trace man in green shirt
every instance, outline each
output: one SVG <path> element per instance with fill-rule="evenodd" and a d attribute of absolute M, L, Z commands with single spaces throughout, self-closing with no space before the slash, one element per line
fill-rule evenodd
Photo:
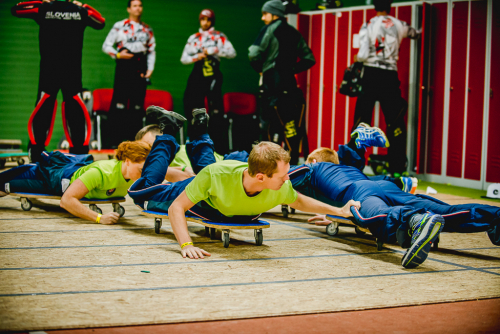
<path fill-rule="evenodd" d="M 204 109 L 194 109 L 193 114 L 193 132 L 197 134 L 194 140 L 186 144 L 186 150 L 197 176 L 176 183 L 162 184 L 170 164 L 179 148 L 174 136 L 186 119 L 179 114 L 151 105 L 146 112 L 156 117 L 163 135 L 156 137 L 152 150 L 145 163 L 141 178 L 130 187 L 129 194 L 137 205 L 147 210 L 168 212 L 171 225 L 177 240 L 181 246 L 182 257 L 197 258 L 211 255 L 207 252 L 193 245 L 187 229 L 186 214 L 214 221 L 248 223 L 257 218 L 264 212 L 283 203 L 299 210 L 351 217 L 350 206 L 359 207 L 359 203 L 351 201 L 342 208 L 336 208 L 300 194 L 293 189 L 288 177 L 290 155 L 278 145 L 270 142 L 262 142 L 255 146 L 251 152 L 247 163 L 229 160 L 216 162 L 213 153 L 213 143 L 207 133 L 208 116 Z"/>

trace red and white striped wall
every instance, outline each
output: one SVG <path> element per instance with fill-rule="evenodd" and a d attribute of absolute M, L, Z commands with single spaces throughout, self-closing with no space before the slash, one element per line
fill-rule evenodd
<path fill-rule="evenodd" d="M 425 180 L 483 189 L 493 182 L 500 182 L 500 63 L 491 61 L 493 55 L 500 55 L 500 1 L 496 0 L 427 1 L 427 11 L 423 10 L 423 2 L 393 3 L 392 15 L 416 28 L 421 26 L 422 17 L 432 22 L 427 32 L 428 49 L 421 48 L 424 39 L 413 41 L 406 38 L 401 45 L 398 71 L 403 96 L 409 103 L 407 118 L 409 165 Z M 305 93 L 307 104 L 307 126 L 310 150 L 320 147 L 337 148 L 348 141 L 353 122 L 356 99 L 341 95 L 338 91 L 345 70 L 357 52 L 356 37 L 363 22 L 368 20 L 376 14 L 371 6 L 319 11 L 302 12 L 289 20 L 302 34 L 315 55 L 317 63 L 310 71 L 298 75 L 299 85 Z M 374 124 L 385 130 L 383 115 L 377 103 L 374 109 Z M 374 149 L 374 153 L 385 154 L 385 149 Z M 420 62 L 426 56 L 426 62 Z"/>

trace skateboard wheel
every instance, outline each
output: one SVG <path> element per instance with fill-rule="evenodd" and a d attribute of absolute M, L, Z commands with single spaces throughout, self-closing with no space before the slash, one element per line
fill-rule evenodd
<path fill-rule="evenodd" d="M 282 206 L 281 210 L 284 218 L 288 218 L 288 214 L 289 214 L 288 210 L 288 206 L 286 205 L 282 205 Z"/>
<path fill-rule="evenodd" d="M 21 198 L 21 206 L 24 211 L 30 211 L 32 207 L 32 202 L 27 198 Z"/>
<path fill-rule="evenodd" d="M 226 249 L 227 248 L 229 247 L 230 237 L 229 231 L 225 230 L 222 231 L 222 237 L 223 245 Z"/>
<path fill-rule="evenodd" d="M 162 225 L 162 219 L 160 218 L 155 218 L 155 232 L 156 234 L 160 234 L 160 230 Z"/>
<path fill-rule="evenodd" d="M 89 207 L 91 210 L 97 213 L 102 214 L 102 210 L 94 204 L 90 204 Z"/>
<path fill-rule="evenodd" d="M 257 246 L 261 246 L 263 242 L 263 233 L 261 229 L 257 229 L 255 230 L 254 231 L 254 235 L 256 243 Z"/>
<path fill-rule="evenodd" d="M 24 159 L 23 158 L 19 158 L 17 161 L 18 166 L 24 165 L 25 163 Z"/>
<path fill-rule="evenodd" d="M 125 211 L 124 207 L 120 205 L 117 203 L 113 203 L 113 211 L 119 214 L 121 218 L 122 217 L 123 217 L 125 213 Z"/>
<path fill-rule="evenodd" d="M 336 236 L 339 230 L 338 225 L 339 224 L 334 222 L 327 225 L 326 229 L 326 233 L 330 236 Z"/>
<path fill-rule="evenodd" d="M 358 226 L 355 226 L 355 233 L 358 235 L 365 235 L 366 233 L 366 232 L 361 230 Z"/>
<path fill-rule="evenodd" d="M 378 251 L 382 251 L 383 249 L 383 245 L 384 243 L 378 239 L 377 238 L 376 244 L 377 242 L 377 249 Z"/>
<path fill-rule="evenodd" d="M 297 211 L 293 208 L 290 209 L 291 213 L 291 214 L 295 214 L 296 212 Z"/>
<path fill-rule="evenodd" d="M 215 240 L 216 238 L 216 229 L 214 228 L 210 228 L 210 238 L 211 240 Z"/>
<path fill-rule="evenodd" d="M 205 227 L 205 236 L 210 236 L 210 228 L 206 226 Z"/>
<path fill-rule="evenodd" d="M 434 242 L 434 244 L 433 242 L 431 248 L 433 251 L 437 251 L 438 250 L 438 246 L 440 241 L 440 237 L 438 236 Z"/>

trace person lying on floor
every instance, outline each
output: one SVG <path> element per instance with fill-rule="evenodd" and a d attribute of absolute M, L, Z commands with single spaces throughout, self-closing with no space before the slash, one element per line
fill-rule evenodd
<path fill-rule="evenodd" d="M 366 149 L 370 147 L 388 147 L 389 144 L 383 131 L 376 127 L 371 127 L 364 123 L 360 123 L 358 127 L 351 135 L 351 139 L 348 144 L 343 145 L 339 145 L 339 153 L 327 148 L 319 148 L 312 152 L 309 157 L 318 155 L 325 161 L 351 166 L 363 171 L 365 164 L 365 157 Z M 166 180 L 172 182 L 182 181 L 191 177 L 195 176 L 184 145 L 180 145 L 180 148 L 171 164 L 166 176 Z M 378 176 L 369 176 L 373 180 L 387 180 L 393 182 L 405 192 L 414 193 L 417 187 L 418 179 L 411 177 L 402 177 L 394 178 L 383 175 Z M 143 141 L 153 146 L 155 138 L 162 133 L 158 125 L 152 124 L 141 129 L 134 138 L 138 141 Z M 247 163 L 249 154 L 245 151 L 236 151 L 223 156 L 214 152 L 214 157 L 217 162 L 225 160 L 235 160 Z M 312 159 L 308 159 L 306 163 L 312 163 Z"/>
<path fill-rule="evenodd" d="M 318 212 L 346 217 L 352 216 L 350 209 L 353 206 L 359 209 L 359 203 L 350 200 L 341 208 L 333 207 L 298 193 L 293 189 L 288 179 L 290 155 L 279 145 L 269 142 L 262 142 L 255 146 L 249 156 L 248 163 L 231 160 L 215 162 L 213 142 L 207 133 L 208 116 L 203 108 L 193 110 L 192 132 L 194 140 L 186 144 L 186 151 L 196 176 L 179 182 L 162 184 L 170 164 L 180 148 L 174 137 L 186 119 L 177 113 L 159 107 L 149 106 L 146 113 L 156 118 L 163 134 L 156 137 L 151 152 L 145 162 L 141 178 L 132 184 L 128 192 L 135 204 L 148 211 L 167 212 L 175 236 L 181 247 L 182 256 L 196 259 L 211 255 L 204 250 L 194 246 L 187 230 L 186 214 L 217 222 L 248 223 L 259 218 L 261 214 L 283 203 L 302 211 L 311 212 Z"/>
<path fill-rule="evenodd" d="M 41 153 L 43 158 L 42 163 L 28 164 L 13 168 L 0 174 L 0 197 L 19 192 L 61 196 L 60 206 L 77 217 L 102 224 L 115 224 L 121 216 L 117 213 L 113 212 L 102 215 L 91 210 L 78 201 L 83 198 L 90 199 L 107 199 L 125 196 L 130 185 L 140 177 L 144 163 L 151 149 L 149 144 L 142 142 L 122 142 L 116 151 L 116 159 L 93 162 L 93 157 L 89 155 L 82 155 L 64 154 L 58 151 Z"/>

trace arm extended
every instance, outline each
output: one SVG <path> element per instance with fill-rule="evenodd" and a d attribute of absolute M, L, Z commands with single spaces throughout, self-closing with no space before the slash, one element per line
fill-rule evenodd
<path fill-rule="evenodd" d="M 91 221 L 96 222 L 98 214 L 83 205 L 80 201 L 89 191 L 85 185 L 81 180 L 77 179 L 70 185 L 62 197 L 60 202 L 60 206 L 72 214 L 78 217 Z M 117 222 L 120 217 L 118 213 L 113 212 L 106 214 L 102 215 L 100 221 L 101 224 L 113 224 Z"/>
<path fill-rule="evenodd" d="M 185 215 L 185 212 L 195 205 L 187 196 L 185 189 L 173 202 L 168 211 L 169 219 L 175 236 L 180 246 L 186 243 L 192 243 L 187 245 L 181 249 L 181 253 L 184 258 L 187 256 L 192 259 L 204 258 L 204 256 L 210 256 L 211 254 L 200 248 L 194 246 L 188 232 L 187 223 Z"/>
<path fill-rule="evenodd" d="M 294 203 L 290 204 L 291 207 L 295 209 L 307 212 L 313 212 L 317 213 L 334 215 L 338 216 L 347 217 L 352 217 L 352 214 L 349 207 L 353 206 L 359 209 L 360 207 L 360 203 L 351 199 L 345 206 L 341 208 L 337 208 L 321 202 L 314 199 L 306 196 L 299 193 L 297 199 Z"/>

